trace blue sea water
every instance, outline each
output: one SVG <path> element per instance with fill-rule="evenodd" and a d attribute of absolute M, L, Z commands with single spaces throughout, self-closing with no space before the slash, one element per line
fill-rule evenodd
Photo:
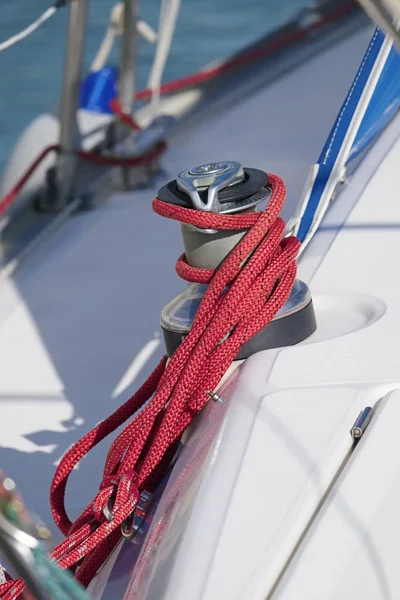
<path fill-rule="evenodd" d="M 164 77 L 165 81 L 191 73 L 211 62 L 226 57 L 287 21 L 307 4 L 307 0 L 183 0 L 172 48 Z M 18 136 L 35 116 L 57 105 L 60 92 L 68 15 L 68 10 L 63 8 L 47 23 L 30 37 L 17 45 L 0 53 L 0 174 L 3 169 L 9 153 Z M 51 0 L 0 0 L 0 41 L 4 40 L 25 27 L 51 4 Z M 86 66 L 90 65 L 106 29 L 114 0 L 91 0 L 86 48 Z M 140 44 L 140 57 L 139 88 L 145 87 L 154 48 L 143 40 Z M 140 16 L 156 29 L 158 24 L 160 0 L 141 1 Z M 112 57 L 117 62 L 118 56 L 116 47 Z"/>

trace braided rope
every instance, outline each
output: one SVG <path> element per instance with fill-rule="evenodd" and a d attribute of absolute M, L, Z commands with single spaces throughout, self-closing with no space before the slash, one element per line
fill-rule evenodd
<path fill-rule="evenodd" d="M 242 345 L 271 321 L 289 297 L 296 275 L 296 258 L 301 243 L 294 237 L 283 237 L 285 224 L 278 216 L 285 198 L 285 185 L 277 175 L 270 175 L 268 180 L 273 190 L 270 201 L 264 212 L 233 216 L 217 215 L 169 205 L 156 198 L 153 203 L 154 211 L 163 216 L 205 228 L 248 231 L 215 272 L 192 269 L 184 256 L 178 258 L 177 271 L 185 274 L 187 279 L 210 283 L 193 322 L 190 333 L 167 364 L 165 356 L 149 378 L 133 396 L 113 414 L 88 433 L 67 452 L 59 464 L 51 486 L 50 499 L 55 522 L 67 539 L 54 549 L 50 556 L 63 568 L 75 568 L 78 581 L 87 585 L 120 539 L 120 524 L 135 511 L 141 492 L 153 488 L 170 463 L 182 434 L 208 400 L 207 390 L 215 390 Z M 76 464 L 96 445 L 126 421 L 130 421 L 113 442 L 108 453 L 99 492 L 73 525 L 65 507 L 65 492 L 68 479 Z M 19 580 L 0 585 L 0 597 L 4 600 L 15 598 L 23 589 L 23 582 Z"/>

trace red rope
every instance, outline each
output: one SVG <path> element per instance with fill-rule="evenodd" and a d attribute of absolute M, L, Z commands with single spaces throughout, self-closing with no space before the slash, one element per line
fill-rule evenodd
<path fill-rule="evenodd" d="M 181 435 L 207 401 L 207 390 L 215 389 L 240 348 L 272 319 L 289 297 L 296 273 L 295 260 L 300 244 L 295 237 L 283 238 L 284 223 L 278 216 L 285 198 L 285 186 L 279 177 L 270 174 L 272 196 L 265 212 L 234 216 L 223 216 L 172 206 L 155 198 L 153 209 L 160 215 L 205 228 L 234 230 L 245 229 L 249 230 L 216 272 L 190 267 L 184 254 L 178 260 L 176 267 L 178 273 L 184 280 L 210 283 L 189 334 L 173 356 L 167 368 L 165 356 L 143 386 L 119 409 L 80 440 L 66 453 L 58 467 L 52 483 L 50 498 L 55 523 L 68 538 L 55 548 L 49 556 L 63 568 L 77 568 L 77 579 L 87 586 L 121 538 L 120 525 L 135 509 L 141 491 L 153 485 L 170 461 Z M 109 450 L 99 491 L 74 524 L 70 521 L 65 508 L 65 492 L 68 479 L 74 467 L 86 453 L 140 411 L 117 437 Z M 349 2 L 307 27 L 297 30 L 254 51 L 214 68 L 162 85 L 160 92 L 165 94 L 208 81 L 225 72 L 245 66 L 302 38 L 312 31 L 350 11 L 355 5 Z M 80 158 L 101 164 L 135 166 L 155 159 L 166 147 L 161 143 L 148 155 L 131 159 L 101 156 L 95 153 L 79 152 Z M 38 166 L 51 151 L 60 151 L 59 146 L 50 146 L 43 151 L 0 204 L 0 216 L 7 209 Z M 20 578 L 0 585 L 1 600 L 13 600 L 24 591 L 24 582 Z M 121 120 L 135 130 L 139 127 L 114 101 L 113 108 Z M 113 519 L 107 522 L 103 510 L 111 504 Z M 136 94 L 137 100 L 151 97 L 151 89 Z"/>
<path fill-rule="evenodd" d="M 114 166 L 129 167 L 141 166 L 152 163 L 166 150 L 166 143 L 162 140 L 142 156 L 128 157 L 123 157 L 111 154 L 104 154 L 79 150 L 74 153 L 82 160 L 89 162 L 110 167 Z M 44 149 L 41 153 L 32 163 L 14 186 L 0 201 L 0 216 L 4 214 L 14 201 L 25 185 L 50 152 L 61 153 L 62 149 L 60 145 L 51 145 Z M 125 124 L 133 130 L 141 130 L 136 122 L 131 116 L 124 113 L 118 101 L 115 99 L 110 102 L 111 107 L 117 117 Z"/>
<path fill-rule="evenodd" d="M 208 456 L 210 448 L 221 425 L 224 411 L 209 411 L 205 423 L 203 421 L 203 429 L 205 433 L 197 443 L 188 448 L 185 458 L 185 464 L 172 484 L 167 487 L 159 502 L 160 516 L 152 522 L 151 528 L 145 539 L 139 558 L 135 565 L 131 580 L 124 596 L 125 600 L 135 600 L 143 597 L 143 582 L 148 575 L 148 569 L 152 567 L 152 560 L 163 540 L 164 533 L 167 529 L 173 516 L 177 498 L 181 491 L 182 484 L 189 490 Z M 229 398 L 236 385 L 239 374 L 238 368 L 229 378 L 222 388 L 222 396 Z"/>
<path fill-rule="evenodd" d="M 140 131 L 142 129 L 135 120 L 132 115 L 130 115 L 124 112 L 120 103 L 116 98 L 110 100 L 109 104 L 112 111 L 119 119 L 119 120 L 125 124 L 130 128 L 134 130 Z"/>
<path fill-rule="evenodd" d="M 159 214 L 183 222 L 214 229 L 249 230 L 215 272 L 197 270 L 196 280 L 210 283 L 197 313 L 190 333 L 172 357 L 166 368 L 166 356 L 142 387 L 121 407 L 68 450 L 59 464 L 51 486 L 50 501 L 55 522 L 67 539 L 53 550 L 50 556 L 63 568 L 77 567 L 76 576 L 81 583 L 87 585 L 120 539 L 120 525 L 135 509 L 141 492 L 152 488 L 169 464 L 181 435 L 208 400 L 207 391 L 216 389 L 224 374 L 242 346 L 271 320 L 288 299 L 296 274 L 296 258 L 300 244 L 295 237 L 283 238 L 284 222 L 278 216 L 285 198 L 285 185 L 279 177 L 270 174 L 269 179 L 272 189 L 270 202 L 264 212 L 235 216 L 217 215 L 169 205 L 158 199 L 153 200 L 153 208 Z M 108 453 L 99 492 L 73 525 L 64 507 L 67 482 L 75 466 L 93 447 L 131 418 L 133 418 L 113 442 Z M 0 586 L 1 600 L 12 600 L 23 590 L 23 581 L 17 580 Z M 196 272 L 182 256 L 178 262 L 191 276 Z M 105 515 L 105 507 L 114 515 L 109 522 Z"/>
<path fill-rule="evenodd" d="M 23 175 L 14 186 L 4 197 L 0 202 L 0 216 L 4 214 L 5 212 L 13 202 L 24 186 L 33 174 L 50 152 L 59 152 L 60 148 L 58 145 L 51 145 L 44 149 L 40 155 L 36 158 Z"/>

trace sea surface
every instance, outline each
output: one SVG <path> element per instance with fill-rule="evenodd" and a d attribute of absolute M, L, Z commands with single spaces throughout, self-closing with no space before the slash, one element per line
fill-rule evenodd
<path fill-rule="evenodd" d="M 194 72 L 211 62 L 226 57 L 287 21 L 307 4 L 307 0 L 182 0 L 175 37 L 164 77 L 165 81 Z M 19 135 L 34 117 L 57 106 L 60 93 L 68 17 L 68 9 L 63 8 L 48 22 L 26 40 L 0 53 L 0 175 L 4 168 L 8 155 Z M 0 42 L 24 28 L 51 4 L 51 0 L 0 0 Z M 114 5 L 114 0 L 90 0 L 85 62 L 88 68 L 98 48 L 108 24 L 110 11 Z M 145 87 L 155 47 L 142 40 L 140 46 L 140 67 L 138 77 L 139 88 Z M 141 1 L 140 16 L 156 30 L 158 25 L 160 0 Z M 118 62 L 118 46 L 111 55 L 111 61 Z"/>

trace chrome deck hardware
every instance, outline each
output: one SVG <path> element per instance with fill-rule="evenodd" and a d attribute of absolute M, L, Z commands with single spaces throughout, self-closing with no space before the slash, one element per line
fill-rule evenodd
<path fill-rule="evenodd" d="M 139 531 L 149 509 L 153 496 L 150 492 L 143 491 L 140 496 L 138 503 L 132 515 L 121 524 L 121 532 L 124 538 L 130 539 L 134 538 Z"/>
<path fill-rule="evenodd" d="M 177 180 L 177 185 L 178 189 L 188 194 L 192 201 L 195 208 L 200 210 L 220 213 L 222 208 L 218 198 L 218 192 L 226 187 L 243 181 L 244 177 L 244 171 L 240 163 L 233 161 L 227 161 L 200 165 L 184 171 L 179 174 Z M 206 195 L 205 202 L 199 195 L 202 190 Z"/>
<path fill-rule="evenodd" d="M 158 198 L 163 202 L 189 209 L 234 216 L 246 212 L 254 212 L 258 204 L 268 202 L 271 194 L 268 174 L 257 169 L 248 168 L 235 161 L 219 161 L 196 166 L 181 172 L 176 179 L 163 186 L 158 193 Z M 295 344 L 309 337 L 317 329 L 310 291 L 305 283 L 296 279 L 289 299 L 271 322 L 244 345 L 236 358 L 240 360 L 262 350 Z M 216 270 L 246 233 L 249 229 L 203 229 L 190 223 L 180 222 L 186 260 L 191 267 L 208 270 Z M 203 283 L 190 283 L 184 291 L 165 306 L 161 314 L 161 323 L 168 356 L 172 355 L 189 333 L 196 313 L 207 289 L 207 285 Z M 209 391 L 209 397 L 218 403 L 219 395 Z"/>
<path fill-rule="evenodd" d="M 213 390 L 209 390 L 208 389 L 207 394 L 211 400 L 212 399 L 215 403 L 223 403 L 223 400 L 221 396 L 215 392 L 211 391 Z"/>
<path fill-rule="evenodd" d="M 354 440 L 358 441 L 362 436 L 367 428 L 373 416 L 375 411 L 372 407 L 365 407 L 360 413 L 350 431 L 351 434 Z"/>

